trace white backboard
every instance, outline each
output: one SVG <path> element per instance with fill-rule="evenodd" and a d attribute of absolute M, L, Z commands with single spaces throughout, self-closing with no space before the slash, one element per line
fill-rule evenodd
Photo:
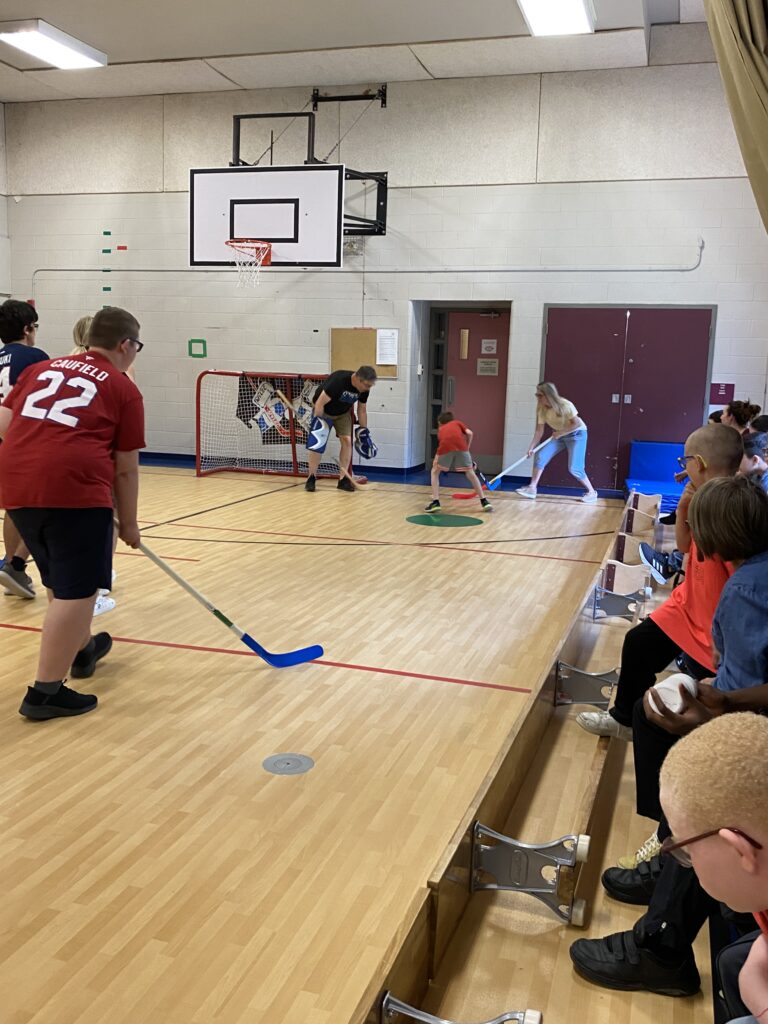
<path fill-rule="evenodd" d="M 292 166 L 206 168 L 190 170 L 190 266 L 235 266 L 231 251 L 226 244 L 227 239 L 238 237 L 252 238 L 272 242 L 272 266 L 341 266 L 344 189 L 344 165 L 311 164 Z"/>

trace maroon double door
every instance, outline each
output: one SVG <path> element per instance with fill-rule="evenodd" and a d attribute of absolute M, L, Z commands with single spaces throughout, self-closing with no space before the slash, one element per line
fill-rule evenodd
<path fill-rule="evenodd" d="M 629 469 L 630 444 L 633 440 L 681 442 L 704 421 L 708 398 L 708 374 L 713 315 L 712 308 L 588 307 L 552 307 L 546 310 L 544 379 L 553 381 L 564 396 L 574 402 L 589 429 L 586 471 L 596 487 L 621 489 Z M 552 461 L 542 482 L 548 485 L 576 485 L 567 472 L 565 455 Z"/>

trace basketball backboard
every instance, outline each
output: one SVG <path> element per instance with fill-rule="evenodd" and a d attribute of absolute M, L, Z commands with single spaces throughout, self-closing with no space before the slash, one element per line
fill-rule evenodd
<path fill-rule="evenodd" d="M 190 265 L 195 266 L 235 266 L 231 251 L 225 243 L 231 238 L 251 238 L 272 242 L 272 266 L 340 267 L 342 263 L 342 239 L 345 169 L 340 164 L 309 164 L 292 166 L 233 166 L 221 168 L 190 169 Z"/>

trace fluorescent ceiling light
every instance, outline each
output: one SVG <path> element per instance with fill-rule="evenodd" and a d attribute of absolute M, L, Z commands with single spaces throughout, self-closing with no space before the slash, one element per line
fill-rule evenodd
<path fill-rule="evenodd" d="M 532 36 L 548 36 L 592 33 L 595 29 L 595 17 L 591 0 L 517 0 Z"/>
<path fill-rule="evenodd" d="M 108 56 L 40 19 L 32 19 L 23 21 L 0 22 L 0 41 L 7 43 L 48 64 L 64 69 L 87 68 L 106 66 Z"/>

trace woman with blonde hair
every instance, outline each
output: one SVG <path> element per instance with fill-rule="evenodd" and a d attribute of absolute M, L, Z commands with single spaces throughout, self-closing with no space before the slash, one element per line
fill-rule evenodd
<path fill-rule="evenodd" d="M 89 314 L 80 318 L 75 324 L 73 328 L 73 338 L 75 345 L 70 354 L 73 355 L 82 355 L 88 351 L 88 343 L 87 338 L 89 329 L 93 318 Z"/>
<path fill-rule="evenodd" d="M 553 382 L 540 382 L 536 388 L 537 409 L 536 428 L 527 454 L 529 458 L 541 441 L 546 425 L 553 430 L 548 443 L 535 454 L 531 482 L 515 492 L 522 497 L 536 499 L 539 479 L 549 462 L 561 451 L 568 451 L 568 470 L 587 491 L 580 500 L 585 503 L 595 503 L 597 494 L 585 472 L 585 459 L 587 443 L 587 427 L 573 403 L 561 396 Z"/>

